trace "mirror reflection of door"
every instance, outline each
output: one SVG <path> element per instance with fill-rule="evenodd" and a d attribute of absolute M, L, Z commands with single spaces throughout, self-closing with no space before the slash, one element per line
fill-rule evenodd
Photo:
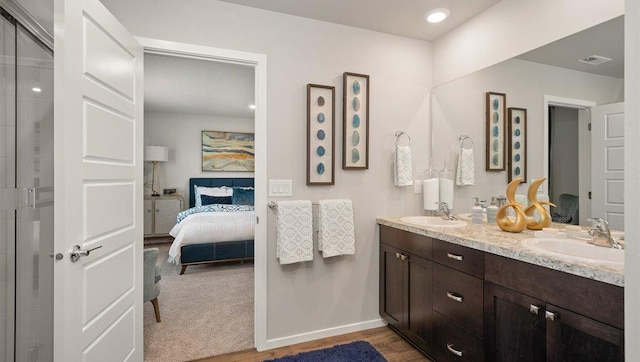
<path fill-rule="evenodd" d="M 592 148 L 591 156 L 592 164 L 592 208 L 591 213 L 592 217 L 600 217 L 606 219 L 612 229 L 624 230 L 624 102 L 591 107 L 591 118 L 592 130 L 591 134 Z"/>

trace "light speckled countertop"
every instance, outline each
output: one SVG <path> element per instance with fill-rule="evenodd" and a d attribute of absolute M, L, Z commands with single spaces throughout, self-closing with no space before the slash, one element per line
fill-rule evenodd
<path fill-rule="evenodd" d="M 522 240 L 534 237 L 533 231 L 527 230 L 520 233 L 511 233 L 502 231 L 497 225 L 482 224 L 478 225 L 470 223 L 466 226 L 457 228 L 445 227 L 419 226 L 403 222 L 400 217 L 381 217 L 376 219 L 376 223 L 398 229 L 438 239 L 494 254 L 588 278 L 623 287 L 624 283 L 624 267 L 620 266 L 591 263 L 571 260 L 540 253 L 526 248 L 521 245 Z"/>

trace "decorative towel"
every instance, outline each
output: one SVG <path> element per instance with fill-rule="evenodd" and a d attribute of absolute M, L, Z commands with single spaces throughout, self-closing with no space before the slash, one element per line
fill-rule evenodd
<path fill-rule="evenodd" d="M 312 205 L 311 201 L 305 200 L 295 200 L 291 201 L 278 201 L 276 220 L 276 255 L 281 265 L 313 260 L 312 218 Z"/>
<path fill-rule="evenodd" d="M 409 145 L 405 146 L 401 146 L 397 145 L 396 148 L 395 158 L 394 177 L 394 184 L 397 186 L 408 186 L 413 185 L 412 158 L 411 153 L 411 149 Z"/>
<path fill-rule="evenodd" d="M 318 237 L 318 250 L 322 252 L 324 258 L 340 255 L 355 254 L 355 232 L 352 204 L 352 200 L 342 199 L 334 200 L 322 200 L 318 202 L 318 226 L 319 230 Z"/>
<path fill-rule="evenodd" d="M 469 149 L 461 148 L 460 151 L 456 176 L 456 185 L 461 186 L 467 186 L 474 185 L 475 181 L 474 166 L 474 156 L 473 149 Z"/>

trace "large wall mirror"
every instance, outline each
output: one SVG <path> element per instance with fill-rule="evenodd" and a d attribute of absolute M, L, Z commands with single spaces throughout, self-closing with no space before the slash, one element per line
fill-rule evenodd
<path fill-rule="evenodd" d="M 624 125 L 624 15 L 542 47 L 434 88 L 432 109 L 434 140 L 434 167 L 446 162 L 449 169 L 455 168 L 459 153 L 459 137 L 464 134 L 474 139 L 475 185 L 456 187 L 455 196 L 456 213 L 466 213 L 473 205 L 473 197 L 489 201 L 493 196 L 504 195 L 508 180 L 507 172 L 485 172 L 485 138 L 487 130 L 485 119 L 485 94 L 489 92 L 506 93 L 506 107 L 527 109 L 527 181 L 519 186 L 518 192 L 525 195 L 532 179 L 548 177 L 541 191 L 560 207 L 550 211 L 559 215 L 569 213 L 573 224 L 589 225 L 589 217 L 602 217 L 609 220 L 612 228 L 623 230 Z M 592 56 L 601 56 L 612 60 L 598 64 L 602 59 Z"/>

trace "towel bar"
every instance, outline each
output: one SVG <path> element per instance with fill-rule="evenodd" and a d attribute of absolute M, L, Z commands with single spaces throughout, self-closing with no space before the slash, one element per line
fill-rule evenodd
<path fill-rule="evenodd" d="M 398 146 L 399 146 L 399 142 L 398 144 L 399 138 L 403 135 L 404 135 L 408 138 L 409 144 L 408 143 L 409 147 L 411 144 L 411 140 L 410 136 L 406 133 L 402 131 L 396 131 L 395 134 L 395 145 Z"/>
<path fill-rule="evenodd" d="M 469 145 L 465 148 L 469 149 L 473 148 L 473 139 L 470 137 L 466 135 L 462 135 L 459 137 L 460 147 L 461 149 L 466 147 L 464 142 L 468 140 L 470 144 L 467 144 Z"/>
<path fill-rule="evenodd" d="M 276 209 L 278 205 L 279 204 L 275 201 L 269 201 L 268 204 L 269 208 L 274 209 Z M 319 204 L 316 202 L 312 202 L 312 206 L 316 206 Z"/>

